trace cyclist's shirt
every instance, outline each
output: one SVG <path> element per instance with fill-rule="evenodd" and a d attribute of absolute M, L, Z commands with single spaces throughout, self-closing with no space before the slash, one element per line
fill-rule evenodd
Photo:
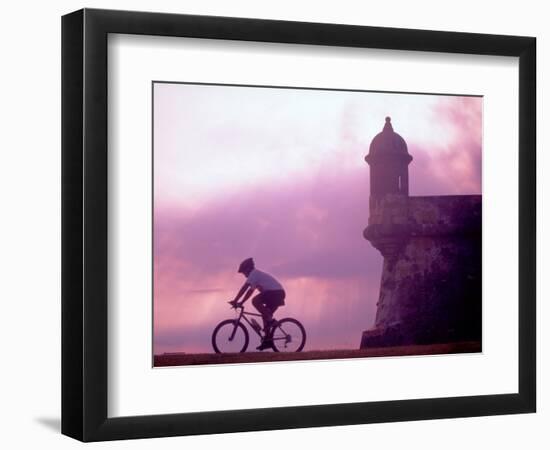
<path fill-rule="evenodd" d="M 271 275 L 256 269 L 253 269 L 250 273 L 247 279 L 247 283 L 253 288 L 258 288 L 259 292 L 270 291 L 274 291 L 283 290 L 283 286 Z"/>

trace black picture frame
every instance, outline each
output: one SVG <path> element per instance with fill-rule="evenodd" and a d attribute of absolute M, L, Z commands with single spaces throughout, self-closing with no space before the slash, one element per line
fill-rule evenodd
<path fill-rule="evenodd" d="M 220 17 L 83 9 L 62 17 L 62 433 L 83 441 L 92 441 L 339 425 L 536 412 L 536 189 L 536 38 L 527 37 L 402 29 Z M 518 293 L 519 367 L 519 392 L 493 395 L 286 407 L 108 418 L 107 413 L 108 386 L 107 329 L 107 202 L 108 194 L 107 171 L 107 37 L 109 33 L 185 37 L 316 45 L 490 55 L 514 56 L 519 58 L 519 289 Z"/>

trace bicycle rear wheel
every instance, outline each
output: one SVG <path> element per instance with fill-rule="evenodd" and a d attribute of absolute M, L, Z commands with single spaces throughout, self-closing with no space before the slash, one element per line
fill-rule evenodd
<path fill-rule="evenodd" d="M 305 329 L 301 323 L 295 319 L 291 318 L 285 318 L 277 322 L 271 333 L 272 343 L 272 347 L 275 352 L 300 352 L 304 348 L 306 340 L 306 333 Z"/>
<path fill-rule="evenodd" d="M 214 330 L 212 336 L 212 345 L 216 353 L 238 353 L 245 352 L 248 346 L 249 340 L 249 335 L 247 330 L 244 325 L 236 320 L 228 319 L 218 324 Z"/>

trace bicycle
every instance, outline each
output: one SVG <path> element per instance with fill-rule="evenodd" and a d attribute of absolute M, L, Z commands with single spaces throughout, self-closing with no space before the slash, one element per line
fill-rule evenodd
<path fill-rule="evenodd" d="M 242 322 L 246 322 L 262 340 L 265 336 L 260 325 L 253 316 L 262 318 L 261 314 L 245 311 L 243 304 L 232 304 L 232 308 L 236 310 L 237 314 L 237 319 L 228 319 L 221 322 L 215 327 L 212 336 L 212 345 L 216 353 L 241 353 L 246 351 L 249 343 L 249 332 Z M 298 320 L 288 317 L 278 321 L 274 320 L 273 324 L 269 327 L 267 339 L 271 339 L 271 347 L 274 352 L 301 352 L 305 346 L 306 338 L 306 330 Z"/>

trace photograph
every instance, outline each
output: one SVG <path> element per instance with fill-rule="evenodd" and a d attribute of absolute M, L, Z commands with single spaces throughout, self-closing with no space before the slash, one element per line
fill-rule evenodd
<path fill-rule="evenodd" d="M 452 93 L 366 91 L 294 87 L 217 84 L 167 80 L 152 81 L 152 111 L 153 221 L 152 254 L 153 367 L 255 363 L 473 353 L 482 352 L 482 218 L 483 96 Z"/>

